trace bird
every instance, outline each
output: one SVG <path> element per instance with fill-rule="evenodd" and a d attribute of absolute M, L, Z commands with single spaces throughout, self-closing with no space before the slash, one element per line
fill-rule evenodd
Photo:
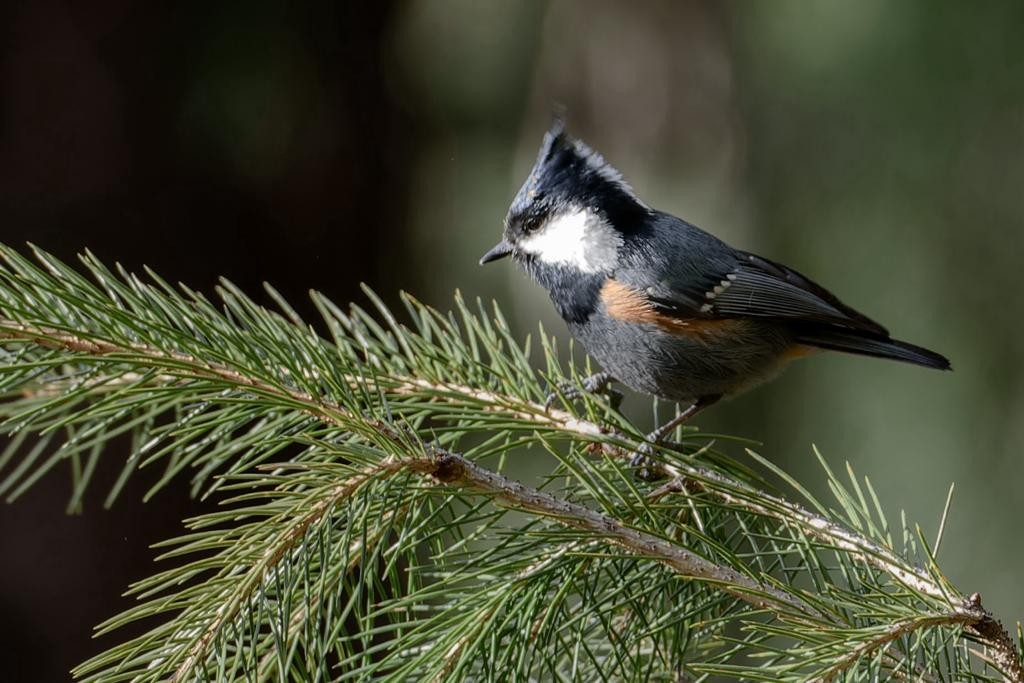
<path fill-rule="evenodd" d="M 735 396 L 775 377 L 791 361 L 827 350 L 901 361 L 929 368 L 951 370 L 950 360 L 931 350 L 892 338 L 885 327 L 844 303 L 822 286 L 785 264 L 733 247 L 688 221 L 650 207 L 600 154 L 567 133 L 563 119 L 557 117 L 543 138 L 535 164 L 512 201 L 504 220 L 502 239 L 479 260 L 481 265 L 509 257 L 546 291 L 572 335 L 603 368 L 583 382 L 584 391 L 605 391 L 616 381 L 635 391 L 688 406 L 653 432 L 633 460 L 638 465 L 679 425 L 722 399 Z"/>

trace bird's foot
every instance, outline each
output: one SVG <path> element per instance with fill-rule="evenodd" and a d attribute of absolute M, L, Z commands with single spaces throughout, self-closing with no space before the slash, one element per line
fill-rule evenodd
<path fill-rule="evenodd" d="M 647 441 L 637 448 L 633 454 L 629 462 L 630 467 L 633 468 L 635 478 L 639 480 L 650 482 L 664 478 L 664 474 L 661 466 L 654 455 L 655 445 L 651 440 L 649 436 Z"/>
<path fill-rule="evenodd" d="M 635 469 L 635 476 L 639 479 L 646 481 L 651 481 L 659 479 L 665 476 L 664 469 L 655 458 L 655 447 L 663 443 L 676 429 L 702 410 L 718 401 L 721 395 L 707 395 L 699 398 L 685 410 L 647 435 L 644 442 L 634 453 L 630 460 L 630 466 Z"/>
<path fill-rule="evenodd" d="M 589 376 L 584 379 L 581 386 L 565 383 L 559 384 L 558 389 L 548 394 L 544 404 L 545 411 L 549 410 L 560 397 L 568 401 L 573 401 L 580 398 L 585 394 L 608 394 L 613 410 L 618 408 L 623 398 L 622 393 L 612 388 L 611 385 L 615 380 L 608 372 L 600 372 Z"/>

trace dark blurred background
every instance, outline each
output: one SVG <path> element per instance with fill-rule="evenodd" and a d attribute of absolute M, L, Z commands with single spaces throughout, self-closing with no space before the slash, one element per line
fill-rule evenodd
<path fill-rule="evenodd" d="M 739 246 L 788 262 L 905 337 L 951 356 L 953 374 L 833 354 L 801 362 L 778 381 L 707 413 L 700 427 L 763 441 L 760 451 L 819 492 L 825 491 L 812 443 L 839 469 L 846 461 L 873 482 L 895 523 L 902 508 L 934 539 L 947 488 L 957 484 L 939 560 L 956 583 L 1010 622 L 1022 617 L 1020 516 L 1024 466 L 1024 294 L 1018 278 L 1024 249 L 1024 3 L 886 2 L 880 0 L 758 3 L 569 1 L 535 2 L 412 1 L 403 3 L 8 2 L 0 10 L 0 240 L 17 245 L 29 240 L 69 260 L 84 247 L 135 270 L 145 265 L 208 292 L 223 274 L 254 294 L 267 279 L 299 305 L 311 286 L 341 301 L 360 298 L 360 280 L 391 296 L 401 287 L 437 306 L 446 307 L 454 290 L 499 300 L 523 336 L 539 322 L 565 336 L 545 296 L 507 263 L 478 269 L 477 257 L 497 240 L 506 205 L 528 169 L 555 103 L 567 107 L 569 125 L 617 166 L 648 203 L 690 219 Z M 69 485 L 62 471 L 0 511 L 0 656 L 8 680 L 64 680 L 70 667 L 115 640 L 90 640 L 91 627 L 130 603 L 120 596 L 129 583 L 153 572 L 151 543 L 180 532 L 180 518 L 201 510 L 181 485 L 141 504 L 145 475 L 107 512 L 97 485 L 81 516 L 64 515 Z M 626 403 L 640 421 L 651 421 L 646 399 Z M 528 478 L 549 470 L 552 463 L 534 460 L 520 474 Z"/>

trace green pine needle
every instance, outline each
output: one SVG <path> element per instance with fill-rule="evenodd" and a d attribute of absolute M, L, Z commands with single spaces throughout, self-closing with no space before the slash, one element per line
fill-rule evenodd
<path fill-rule="evenodd" d="M 847 467 L 842 479 L 820 458 L 833 501 L 818 501 L 799 482 L 755 454 L 734 460 L 698 432 L 684 431 L 682 444 L 660 450 L 662 482 L 640 483 L 626 463 L 644 435 L 598 396 L 544 410 L 548 388 L 579 382 L 584 373 L 562 358 L 543 328 L 533 343 L 519 341 L 497 308 L 456 297 L 454 311 L 442 314 L 405 295 L 398 315 L 367 289 L 368 307 L 343 309 L 315 292 L 311 298 L 322 319 L 308 325 L 277 291 L 266 289 L 277 310 L 260 307 L 228 281 L 220 283 L 216 301 L 150 273 L 141 278 L 83 255 L 80 272 L 34 247 L 31 259 L 0 246 L 0 420 L 10 440 L 0 455 L 0 495 L 14 501 L 42 477 L 66 470 L 73 480 L 69 510 L 80 511 L 100 458 L 124 458 L 120 475 L 105 493 L 111 506 L 140 468 L 161 471 L 147 498 L 174 484 L 220 502 L 216 511 L 185 521 L 186 533 L 159 544 L 161 570 L 130 587 L 138 604 L 98 626 L 103 634 L 144 619 L 150 630 L 95 656 L 74 672 L 86 681 L 294 680 L 298 681 L 515 680 L 700 681 L 716 675 L 748 680 L 1022 680 L 1020 630 L 1012 640 L 975 597 L 966 597 L 944 577 L 927 542 L 906 519 L 894 530 L 873 487 Z M 502 473 L 528 451 L 528 457 L 549 457 L 551 477 L 520 485 Z M 120 435 L 131 436 L 128 454 L 105 448 Z M 784 482 L 782 494 L 769 489 L 766 475 Z M 950 509 L 947 498 L 935 552 Z"/>

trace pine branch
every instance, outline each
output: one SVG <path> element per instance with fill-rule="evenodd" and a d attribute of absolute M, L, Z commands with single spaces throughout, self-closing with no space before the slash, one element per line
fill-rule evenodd
<path fill-rule="evenodd" d="M 281 313 L 267 311 L 224 282 L 218 307 L 191 290 L 108 270 L 89 255 L 82 260 L 92 281 L 40 251 L 36 263 L 0 247 L 0 414 L 13 441 L 0 456 L 0 491 L 15 497 L 63 462 L 70 463 L 77 506 L 106 444 L 117 434 L 131 433 L 134 445 L 108 503 L 138 468 L 162 464 L 166 471 L 150 495 L 190 471 L 194 494 L 219 497 L 224 509 L 188 521 L 189 534 L 164 544 L 170 567 L 132 587 L 140 604 L 100 627 L 103 633 L 140 618 L 157 619 L 159 626 L 90 660 L 77 673 L 93 681 L 222 679 L 505 680 L 511 677 L 678 680 L 718 673 L 752 680 L 875 679 L 884 676 L 922 680 L 1024 680 L 1018 646 L 975 596 L 966 598 L 944 577 L 921 534 L 904 523 L 899 547 L 868 480 L 842 482 L 822 461 L 838 510 L 824 506 L 778 468 L 750 453 L 756 467 L 779 476 L 806 506 L 770 489 L 751 467 L 715 450 L 696 432 L 657 452 L 667 482 L 652 487 L 635 481 L 626 463 L 644 435 L 597 396 L 559 410 L 544 409 L 545 387 L 573 380 L 542 330 L 539 375 L 532 367 L 530 345 L 516 342 L 499 312 L 474 311 L 457 298 L 455 314 L 442 315 L 406 297 L 407 328 L 368 291 L 377 312 L 344 311 L 315 294 L 329 339 L 308 325 L 271 289 Z M 539 487 L 520 484 L 501 471 L 527 448 L 544 450 L 558 462 L 554 475 Z"/>

